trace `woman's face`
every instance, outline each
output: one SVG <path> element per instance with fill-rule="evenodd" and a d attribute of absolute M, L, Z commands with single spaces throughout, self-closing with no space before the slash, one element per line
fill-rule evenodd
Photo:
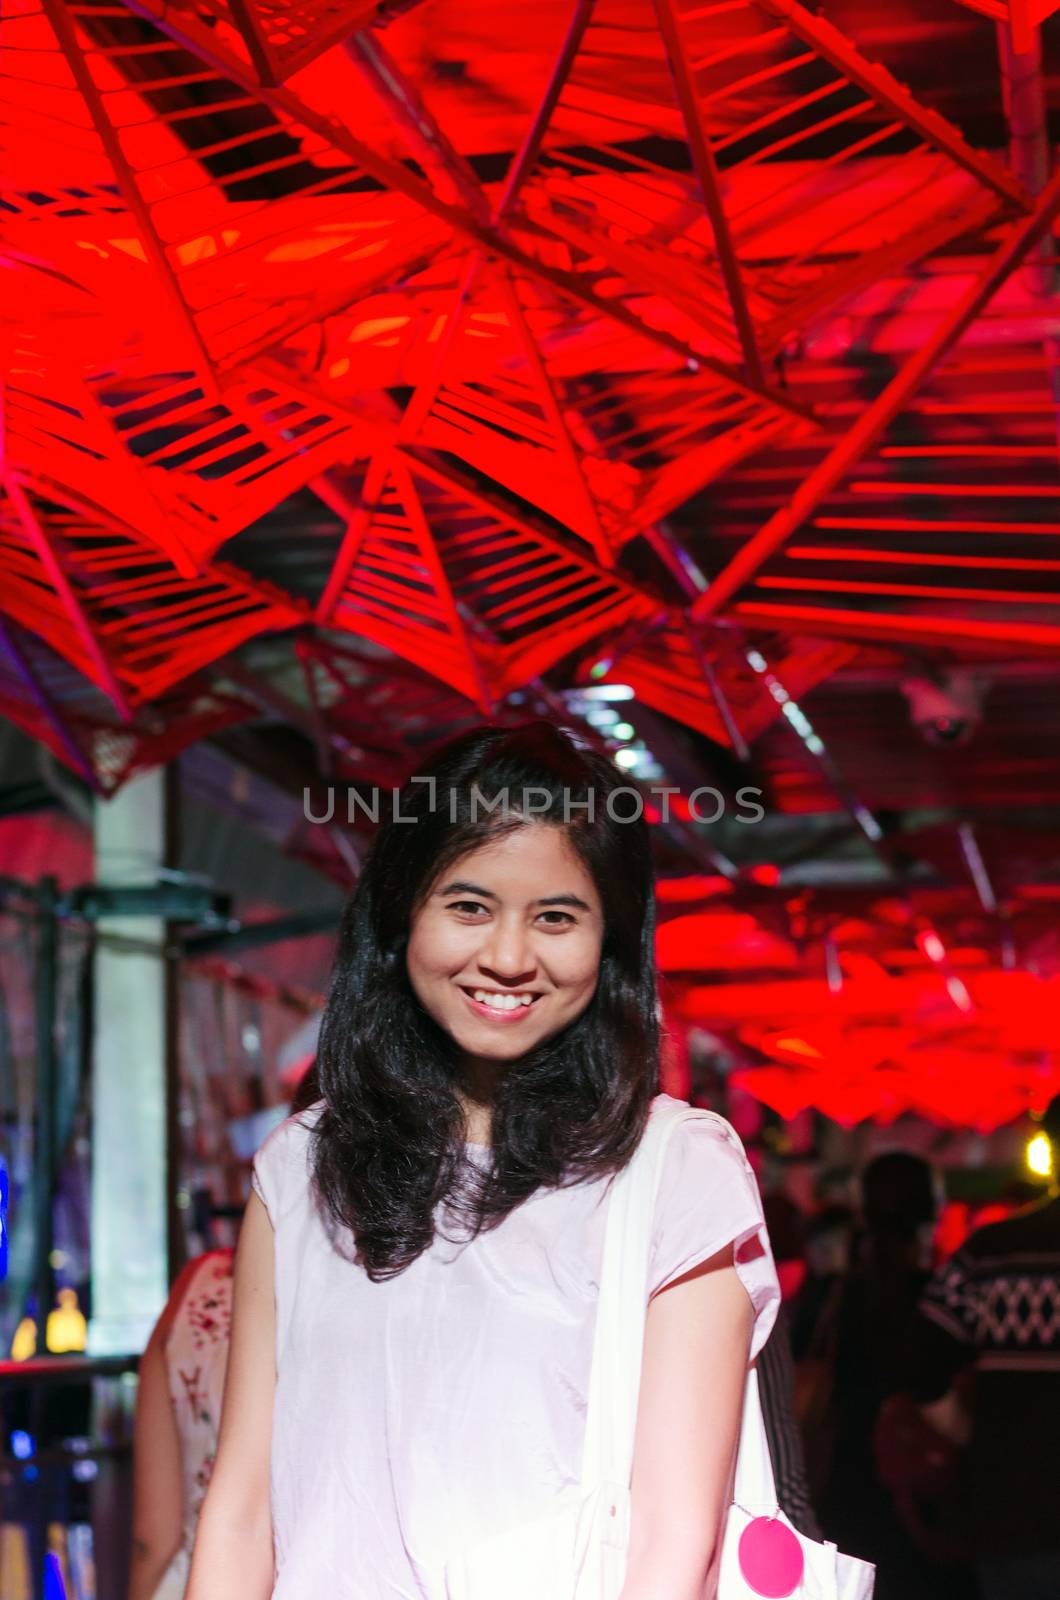
<path fill-rule="evenodd" d="M 603 936 L 603 911 L 593 880 L 559 828 L 531 822 L 468 853 L 443 872 L 412 919 L 406 959 L 410 982 L 423 1007 L 471 1060 L 497 1064 L 516 1059 L 564 1028 L 586 1010 L 597 985 Z"/>

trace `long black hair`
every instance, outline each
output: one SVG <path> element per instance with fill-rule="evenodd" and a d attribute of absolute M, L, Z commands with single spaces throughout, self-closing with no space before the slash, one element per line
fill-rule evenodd
<path fill-rule="evenodd" d="M 630 790 L 607 756 L 581 744 L 546 720 L 476 727 L 445 744 L 408 780 L 372 842 L 344 916 L 311 1084 L 324 1103 L 312 1133 L 312 1169 L 318 1195 L 331 1221 L 353 1231 L 359 1259 L 374 1282 L 398 1275 L 429 1247 L 435 1233 L 434 1208 L 444 1200 L 475 1234 L 495 1226 L 538 1188 L 580 1182 L 620 1170 L 635 1150 L 659 1084 L 659 1037 L 654 950 L 654 896 L 649 829 Z M 406 951 L 412 917 L 437 880 L 457 859 L 529 821 L 560 827 L 595 883 L 603 909 L 604 930 L 597 987 L 586 1010 L 558 1033 L 504 1066 L 491 1105 L 492 1162 L 479 1164 L 466 1157 L 456 1044 L 422 1007 L 407 976 Z M 530 818 L 519 812 L 518 795 L 535 790 Z M 489 810 L 504 795 L 510 808 Z"/>

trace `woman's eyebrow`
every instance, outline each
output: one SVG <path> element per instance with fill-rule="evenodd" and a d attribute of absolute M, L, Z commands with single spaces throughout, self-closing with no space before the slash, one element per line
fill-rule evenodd
<path fill-rule="evenodd" d="M 496 901 L 499 897 L 490 890 L 466 881 L 458 880 L 450 883 L 436 892 L 441 898 L 454 893 L 465 893 Z M 561 894 L 539 899 L 532 903 L 542 906 L 568 906 L 590 913 L 591 907 L 583 900 L 574 894 Z"/>

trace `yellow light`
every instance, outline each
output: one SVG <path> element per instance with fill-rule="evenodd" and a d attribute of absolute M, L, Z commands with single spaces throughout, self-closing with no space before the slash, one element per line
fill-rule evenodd
<path fill-rule="evenodd" d="M 21 1320 L 14 1334 L 11 1349 L 11 1358 L 15 1361 L 25 1361 L 36 1355 L 37 1339 L 36 1323 L 28 1316 Z"/>
<path fill-rule="evenodd" d="M 1037 1176 L 1047 1177 L 1051 1175 L 1053 1166 L 1051 1145 L 1049 1139 L 1043 1134 L 1037 1134 L 1028 1141 L 1026 1152 L 1026 1161 L 1028 1169 Z"/>
<path fill-rule="evenodd" d="M 87 1322 L 79 1307 L 76 1291 L 69 1287 L 61 1287 L 58 1292 L 58 1306 L 49 1313 L 46 1324 L 46 1345 L 48 1350 L 54 1353 L 67 1353 L 85 1350 L 87 1339 Z"/>

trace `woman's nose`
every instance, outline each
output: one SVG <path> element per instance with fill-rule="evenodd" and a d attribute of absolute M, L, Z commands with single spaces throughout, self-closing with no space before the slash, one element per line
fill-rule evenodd
<path fill-rule="evenodd" d="M 478 954 L 479 964 L 488 968 L 498 976 L 508 981 L 526 977 L 534 970 L 535 965 L 526 929 L 521 920 L 510 921 L 498 919 L 487 932 Z"/>

